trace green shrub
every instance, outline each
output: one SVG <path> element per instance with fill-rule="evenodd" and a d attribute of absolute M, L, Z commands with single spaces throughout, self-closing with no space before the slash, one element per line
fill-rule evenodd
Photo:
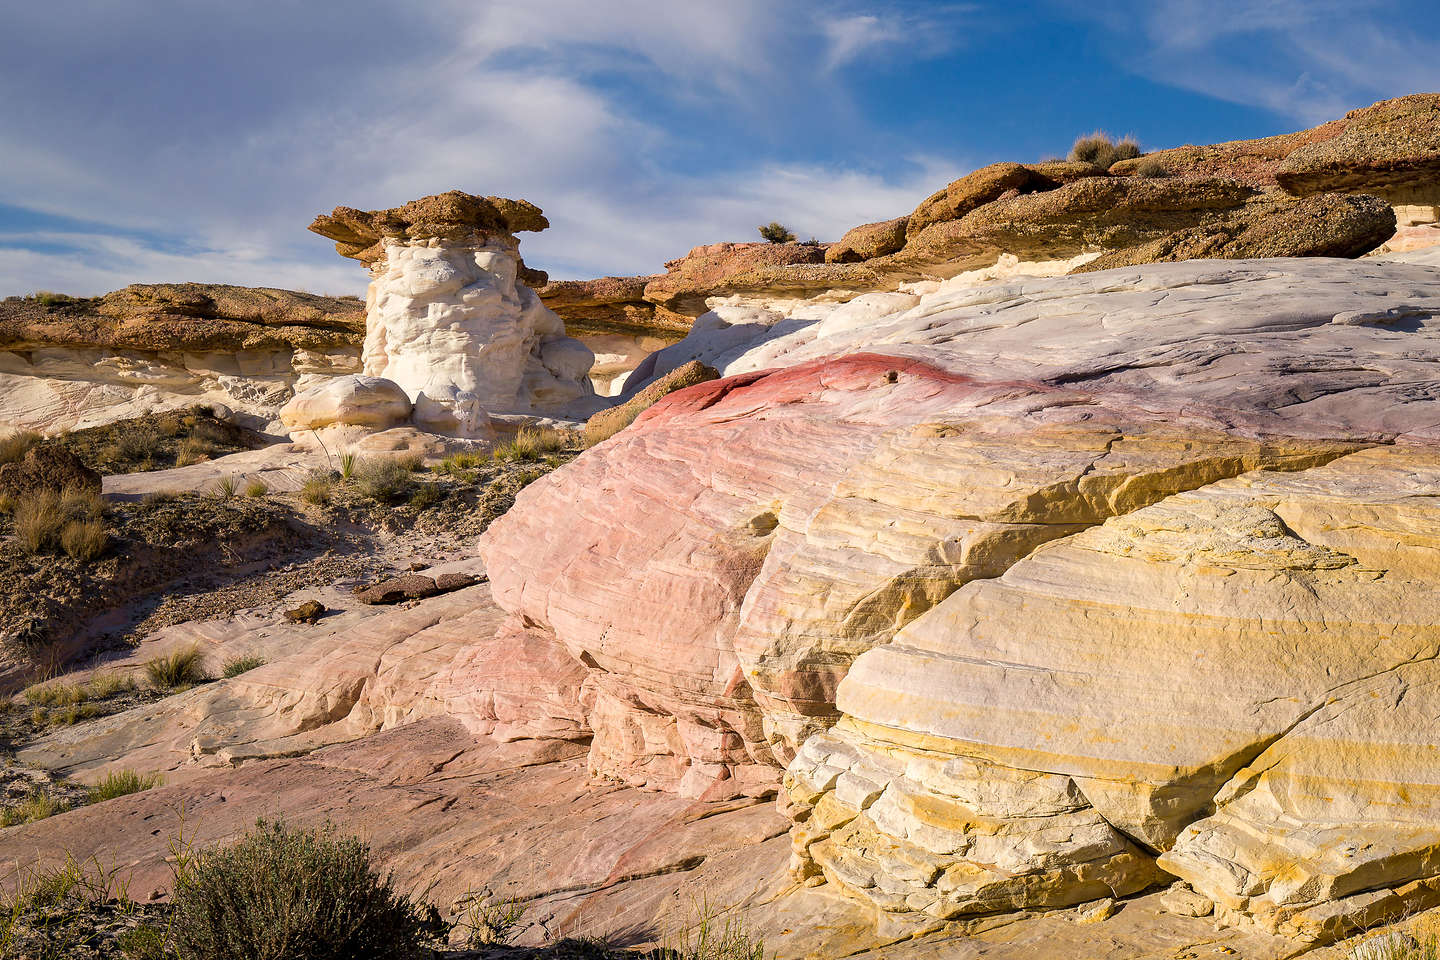
<path fill-rule="evenodd" d="M 463 933 L 465 945 L 471 949 L 508 944 L 517 930 L 526 912 L 525 905 L 513 899 L 487 903 L 471 892 L 467 892 L 465 906 L 455 924 Z"/>
<path fill-rule="evenodd" d="M 263 497 L 269 493 L 269 485 L 263 480 L 259 478 L 254 478 L 247 483 L 244 489 L 245 496 L 251 498 L 258 498 Z"/>
<path fill-rule="evenodd" d="M 339 454 L 340 472 L 341 478 L 348 481 L 354 474 L 358 461 L 357 454 L 353 451 L 343 451 Z"/>
<path fill-rule="evenodd" d="M 203 656 L 198 647 L 187 647 L 166 655 L 155 657 L 145 663 L 145 671 L 152 687 L 160 691 L 177 691 L 208 679 L 203 668 Z"/>
<path fill-rule="evenodd" d="M 571 434 L 552 428 L 524 427 L 518 433 L 513 441 L 495 446 L 493 457 L 498 460 L 526 461 L 538 459 L 549 453 L 561 451 L 571 442 Z"/>
<path fill-rule="evenodd" d="M 1119 161 L 1140 156 L 1141 152 L 1138 142 L 1132 137 L 1128 136 L 1117 142 L 1104 132 L 1098 130 L 1092 133 L 1077 138 L 1073 145 L 1069 156 L 1070 160 L 1088 163 L 1108 169 Z"/>
<path fill-rule="evenodd" d="M 98 783 L 87 790 L 87 801 L 92 804 L 151 789 L 163 784 L 163 777 L 159 774 L 140 775 L 129 769 L 110 773 Z"/>
<path fill-rule="evenodd" d="M 392 504 L 410 495 L 414 484 L 411 462 L 397 457 L 363 461 L 356 469 L 354 480 L 358 493 L 381 504 Z"/>
<path fill-rule="evenodd" d="M 32 447 L 41 442 L 42 438 L 40 434 L 34 431 L 17 431 L 0 438 L 0 464 L 20 461 Z"/>
<path fill-rule="evenodd" d="M 778 244 L 796 240 L 794 233 L 776 220 L 757 228 L 762 238 L 773 244 Z"/>
<path fill-rule="evenodd" d="M 225 661 L 222 668 L 222 673 L 225 678 L 232 678 L 264 665 L 267 661 L 263 658 L 255 655 L 248 655 L 230 658 Z"/>
<path fill-rule="evenodd" d="M 42 305 L 49 306 L 63 305 L 71 302 L 75 299 L 67 295 L 45 290 L 38 290 L 31 297 Z"/>
<path fill-rule="evenodd" d="M 732 909 L 714 910 L 702 901 L 696 908 L 694 918 L 684 926 L 665 937 L 663 952 L 672 960 L 766 960 L 764 941 L 749 934 L 742 919 Z"/>
<path fill-rule="evenodd" d="M 435 505 L 444 499 L 445 495 L 439 484 L 432 483 L 421 483 L 416 486 L 409 500 L 409 505 L 416 510 L 423 510 Z"/>
<path fill-rule="evenodd" d="M 299 956 L 312 960 L 399 960 L 421 956 L 438 917 L 423 918 L 420 907 L 394 888 L 392 878 L 380 876 L 372 866 L 369 847 L 356 837 L 338 834 L 333 826 L 306 830 L 263 820 L 235 845 L 198 853 L 175 880 L 171 929 L 174 947 L 181 960 L 276 960 Z"/>

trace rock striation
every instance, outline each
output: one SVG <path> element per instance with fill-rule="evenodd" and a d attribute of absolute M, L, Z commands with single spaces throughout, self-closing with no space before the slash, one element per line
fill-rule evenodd
<path fill-rule="evenodd" d="M 369 265 L 371 278 L 366 303 L 367 328 L 363 356 L 365 374 L 397 382 L 414 404 L 414 422 L 425 431 L 483 440 L 491 436 L 490 414 L 589 413 L 599 405 L 587 375 L 595 356 L 588 348 L 564 334 L 563 323 L 529 288 L 514 232 L 542 230 L 549 225 L 538 208 L 524 201 L 479 197 L 452 190 L 388 210 L 360 211 L 345 207 L 316 218 L 309 229 L 336 241 L 337 251 Z"/>
<path fill-rule="evenodd" d="M 1434 903 L 1428 747 L 1429 674 L 1436 647 L 1431 496 L 1439 451 L 1440 272 L 1431 264 L 1314 258 L 1156 264 L 1060 278 L 938 289 L 859 322 L 829 319 L 785 331 L 759 325 L 747 349 L 726 345 L 723 378 L 671 393 L 611 440 L 526 489 L 480 541 L 498 604 L 552 637 L 587 671 L 590 770 L 597 775 L 701 798 L 773 791 L 782 765 L 781 806 L 792 819 L 793 871 L 890 911 L 943 918 L 1098 900 L 1181 877 L 1224 923 L 1254 925 L 1304 940 L 1332 939 L 1365 920 Z"/>
<path fill-rule="evenodd" d="M 358 372 L 365 320 L 361 301 L 273 289 L 201 284 L 133 285 L 97 298 L 10 298 L 0 301 L 0 424 L 52 432 L 102 424 L 147 412 L 209 401 L 223 403 L 257 426 L 274 420 L 280 407 L 294 395 L 324 378 Z"/>

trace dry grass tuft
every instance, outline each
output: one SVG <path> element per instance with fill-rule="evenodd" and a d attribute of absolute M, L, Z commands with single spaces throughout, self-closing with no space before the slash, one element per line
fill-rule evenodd
<path fill-rule="evenodd" d="M 129 770 L 122 770 L 109 774 L 87 791 L 87 803 L 98 803 L 151 789 L 163 784 L 163 778 L 159 773 L 142 775 Z"/>
<path fill-rule="evenodd" d="M 180 691 L 210 678 L 203 669 L 203 656 L 198 647 L 189 647 L 149 660 L 145 665 L 145 671 L 152 687 L 161 692 Z"/>
<path fill-rule="evenodd" d="M 22 459 L 28 451 L 42 440 L 41 435 L 34 431 L 17 431 L 0 438 L 0 464 L 16 462 Z"/>
<path fill-rule="evenodd" d="M 245 496 L 251 498 L 260 498 L 266 496 L 269 491 L 269 485 L 262 479 L 258 478 L 254 478 L 247 483 L 244 489 Z"/>
<path fill-rule="evenodd" d="M 109 535 L 104 522 L 98 519 L 70 521 L 63 526 L 60 532 L 60 542 L 63 550 L 70 558 L 83 562 L 89 562 L 100 556 L 109 544 Z"/>
<path fill-rule="evenodd" d="M 1140 156 L 1142 152 L 1137 141 L 1129 135 L 1117 142 L 1103 131 L 1098 130 L 1077 138 L 1072 147 L 1069 156 L 1069 160 L 1089 163 L 1108 169 L 1119 161 Z"/>
<path fill-rule="evenodd" d="M 329 504 L 332 498 L 334 482 L 330 476 L 320 473 L 314 473 L 306 480 L 300 491 L 300 496 L 302 500 L 308 503 L 321 506 Z"/>
<path fill-rule="evenodd" d="M 492 455 L 498 460 L 524 461 L 539 459 L 547 454 L 562 451 L 574 440 L 570 433 L 552 428 L 525 427 L 518 432 L 514 440 L 496 446 Z"/>

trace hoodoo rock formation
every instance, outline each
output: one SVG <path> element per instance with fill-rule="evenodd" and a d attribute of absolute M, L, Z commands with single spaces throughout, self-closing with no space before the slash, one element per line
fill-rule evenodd
<path fill-rule="evenodd" d="M 478 197 L 455 190 L 387 210 L 360 211 L 342 206 L 315 219 L 309 229 L 336 241 L 337 251 L 370 267 L 363 372 L 398 383 L 413 402 L 416 425 L 434 432 L 481 439 L 492 436 L 491 414 L 588 414 L 599 406 L 587 375 L 595 357 L 584 345 L 565 335 L 562 320 L 542 303 L 525 281 L 543 284 L 543 276 L 527 270 L 520 259 L 515 231 L 541 231 L 549 225 L 539 209 L 525 201 Z"/>

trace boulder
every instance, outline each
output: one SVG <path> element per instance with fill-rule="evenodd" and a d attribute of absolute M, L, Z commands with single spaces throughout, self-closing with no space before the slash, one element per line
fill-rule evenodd
<path fill-rule="evenodd" d="M 385 240 L 401 243 L 432 240 L 471 246 L 485 246 L 491 239 L 512 240 L 515 232 L 545 230 L 550 226 L 541 209 L 526 201 L 495 197 L 481 197 L 454 190 L 441 194 L 424 197 L 395 208 L 367 211 L 342 206 L 334 209 L 330 215 L 317 215 L 309 230 L 335 241 L 337 253 L 368 264 L 385 259 Z"/>
<path fill-rule="evenodd" d="M 25 495 L 41 491 L 61 492 L 72 489 L 98 494 L 102 485 L 100 474 L 87 466 L 75 454 L 55 443 L 40 443 L 31 447 L 19 461 L 0 465 L 0 497 L 16 500 Z"/>
<path fill-rule="evenodd" d="M 1261 257 L 1357 257 L 1376 248 L 1395 233 L 1396 225 L 1394 210 L 1380 198 L 1362 195 L 1320 194 L 1294 200 L 1270 200 L 1250 203 L 1233 214 L 1195 227 L 1174 231 L 1146 244 L 1107 253 L 1077 268 L 1074 272 L 1088 272 L 1145 263 L 1203 259 L 1239 259 Z"/>
<path fill-rule="evenodd" d="M 480 582 L 480 578 L 473 575 L 458 573 L 443 573 L 435 577 L 413 572 L 384 580 L 366 587 L 356 589 L 355 596 L 362 603 L 374 605 L 392 604 L 407 600 L 417 600 L 465 588 Z"/>
<path fill-rule="evenodd" d="M 409 420 L 412 405 L 404 391 L 392 381 L 376 376 L 350 375 L 325 380 L 298 394 L 280 410 L 280 422 L 291 431 L 314 431 L 334 426 L 363 427 L 376 432 L 404 423 Z"/>
<path fill-rule="evenodd" d="M 960 219 L 972 211 L 1013 191 L 1017 194 L 1055 185 L 1021 163 L 1003 162 L 983 167 L 951 183 L 921 202 L 909 216 L 906 225 L 906 237 L 914 237 L 933 224 Z"/>
<path fill-rule="evenodd" d="M 853 263 L 875 258 L 897 251 L 904 246 L 909 219 L 909 215 L 890 220 L 858 226 L 848 231 L 840 241 L 827 249 L 825 257 L 827 263 Z"/>

